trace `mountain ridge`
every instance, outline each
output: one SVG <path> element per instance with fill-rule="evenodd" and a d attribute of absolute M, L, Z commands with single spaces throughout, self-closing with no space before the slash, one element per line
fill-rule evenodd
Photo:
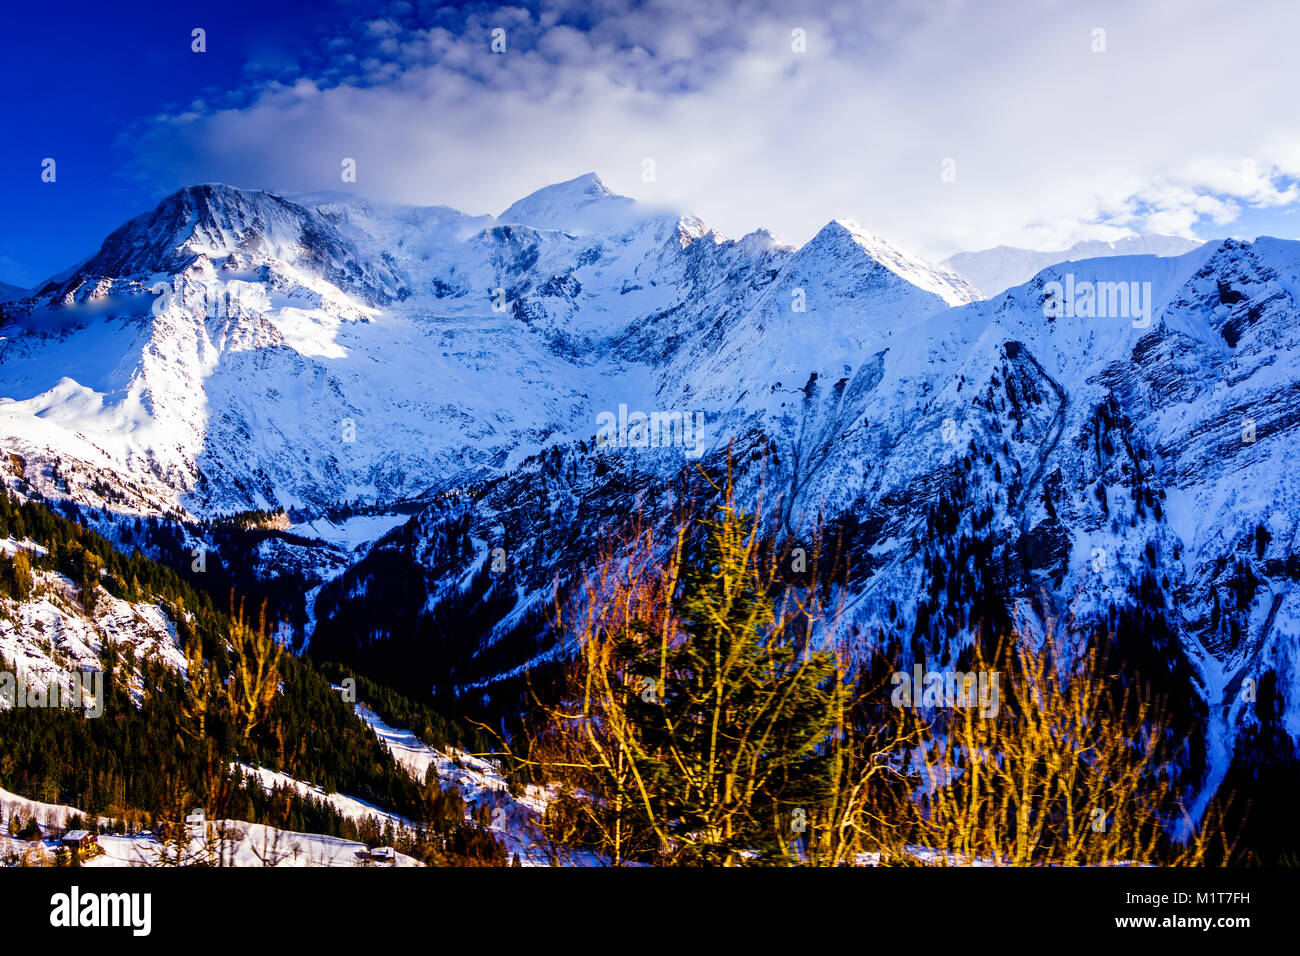
<path fill-rule="evenodd" d="M 1081 240 L 1062 250 L 1044 251 L 1002 245 L 979 251 L 957 253 L 941 261 L 940 265 L 964 277 L 980 290 L 985 298 L 989 298 L 1030 279 L 1043 269 L 1062 262 L 1123 255 L 1177 256 L 1199 247 L 1204 241 L 1159 234 L 1134 234 L 1115 240 Z"/>

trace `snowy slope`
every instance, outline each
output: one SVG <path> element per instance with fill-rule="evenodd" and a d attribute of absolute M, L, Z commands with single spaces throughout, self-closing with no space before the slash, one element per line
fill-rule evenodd
<path fill-rule="evenodd" d="M 356 711 L 401 764 L 418 780 L 423 781 L 432 769 L 444 789 L 456 788 L 470 807 L 485 806 L 492 808 L 490 828 L 504 846 L 511 860 L 517 856 L 522 866 L 547 866 L 556 864 L 578 866 L 600 865 L 600 861 L 589 852 L 548 846 L 541 836 L 537 824 L 546 807 L 550 795 L 539 786 L 529 785 L 525 794 L 517 798 L 512 796 L 499 770 L 487 761 L 453 748 L 443 752 L 430 747 L 409 731 L 391 727 L 364 703 L 357 703 Z"/>
<path fill-rule="evenodd" d="M 52 571 L 34 570 L 32 599 L 22 601 L 0 596 L 0 659 L 16 673 L 25 675 L 27 686 L 58 686 L 66 690 L 71 687 L 70 674 L 103 670 L 102 651 L 107 643 L 127 654 L 118 676 L 126 682 L 137 703 L 142 693 L 141 665 L 151 660 L 184 674 L 186 659 L 177 641 L 176 626 L 162 606 L 150 602 L 129 603 L 99 589 L 96 611 L 92 618 L 82 610 L 80 588 L 64 576 Z M 44 549 L 32 543 L 0 538 L 0 550 L 12 556 L 19 547 L 33 553 L 44 553 Z M 82 697 L 86 707 L 93 708 L 92 689 L 83 685 Z M 8 706 L 1 695 L 0 706 Z"/>
<path fill-rule="evenodd" d="M 243 867 L 369 866 L 362 854 L 368 848 L 363 844 L 320 834 L 301 833 L 243 821 L 211 820 L 206 824 L 213 837 L 212 850 L 196 834 L 185 849 L 185 861 L 213 861 L 218 850 L 225 865 Z M 0 865 L 11 858 L 15 866 L 25 859 L 27 865 L 55 865 L 55 846 L 51 841 L 65 830 L 70 818 L 82 815 L 72 807 L 31 800 L 0 788 L 0 811 L 6 826 L 12 815 L 23 821 L 35 818 L 42 829 L 42 841 L 18 840 L 0 828 Z M 128 867 L 159 866 L 166 858 L 175 863 L 175 845 L 164 846 L 152 833 L 125 836 L 99 835 L 97 840 L 103 852 L 84 861 L 81 865 L 93 867 Z M 401 867 L 422 866 L 418 860 L 396 852 L 394 865 Z"/>

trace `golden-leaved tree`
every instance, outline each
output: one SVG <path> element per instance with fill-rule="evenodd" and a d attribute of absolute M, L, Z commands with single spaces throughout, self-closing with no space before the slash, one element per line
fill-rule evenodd
<path fill-rule="evenodd" d="M 1002 689 L 996 712 L 988 715 L 976 707 L 953 708 L 917 721 L 923 744 L 918 750 L 915 844 L 934 850 L 934 862 L 962 864 L 978 861 L 1006 865 L 1098 865 L 1131 864 L 1200 865 L 1213 847 L 1218 859 L 1230 858 L 1234 847 L 1223 831 L 1221 809 L 1212 803 L 1196 826 L 1182 804 L 1168 757 L 1169 725 L 1162 700 L 1132 675 L 1106 672 L 1104 646 L 1095 644 L 1075 653 L 1050 624 L 1039 643 L 1019 634 L 987 650 L 977 643 L 969 650 L 968 672 L 998 675 Z"/>
<path fill-rule="evenodd" d="M 541 719 L 509 753 L 557 790 L 542 826 L 551 847 L 589 847 L 616 865 L 634 860 L 670 865 L 729 865 L 846 861 L 890 827 L 872 808 L 876 778 L 898 773 L 887 758 L 902 720 L 893 714 L 870 734 L 851 734 L 859 695 L 841 653 L 811 647 L 815 627 L 835 625 L 820 572 L 823 557 L 819 534 L 792 559 L 794 548 L 765 546 L 762 514 L 746 514 L 737 508 L 734 485 L 729 475 L 709 517 L 681 516 L 666 533 L 638 524 L 608 549 L 596 572 L 586 580 L 568 631 L 575 656 L 560 693 L 534 697 Z M 790 582 L 795 564 L 804 574 Z"/>

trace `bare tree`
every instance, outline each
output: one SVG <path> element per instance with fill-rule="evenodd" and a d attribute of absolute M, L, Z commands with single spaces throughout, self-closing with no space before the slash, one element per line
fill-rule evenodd
<path fill-rule="evenodd" d="M 1050 626 L 1040 646 L 1019 634 L 986 651 L 977 643 L 971 650 L 971 669 L 999 672 L 1006 682 L 998 712 L 992 717 L 975 708 L 953 708 L 921 725 L 924 744 L 918 749 L 922 795 L 915 803 L 917 843 L 935 851 L 935 863 L 967 864 L 978 861 L 1007 865 L 1200 864 L 1216 842 L 1229 857 L 1234 844 L 1222 831 L 1222 813 L 1214 806 L 1195 827 L 1180 802 L 1163 747 L 1169 728 L 1162 699 L 1107 672 L 1103 646 L 1096 643 L 1081 653 L 1070 654 Z M 1180 828 L 1188 833 L 1184 841 L 1174 838 Z"/>

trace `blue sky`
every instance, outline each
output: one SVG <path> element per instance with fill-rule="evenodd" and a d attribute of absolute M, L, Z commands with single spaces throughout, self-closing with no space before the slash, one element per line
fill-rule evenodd
<path fill-rule="evenodd" d="M 5 11 L 5 29 L 0 36 L 0 68 L 3 72 L 5 147 L 0 153 L 0 279 L 27 286 L 93 252 L 112 229 L 150 207 L 165 193 L 157 169 L 141 164 L 129 141 L 154 116 L 175 111 L 209 91 L 245 91 L 265 71 L 296 62 L 299 52 L 317 47 L 322 22 L 343 22 L 343 17 L 305 19 L 299 13 L 248 0 L 223 0 L 221 17 L 186 10 L 183 4 L 112 3 L 11 4 Z M 206 28 L 208 52 L 201 55 L 191 51 L 191 30 L 198 25 Z M 48 157 L 56 159 L 56 183 L 41 182 L 41 162 Z"/>
<path fill-rule="evenodd" d="M 1291 38 L 1300 35 L 1300 3 L 1260 0 L 1243 6 L 1202 0 L 1076 3 L 1071 0 L 823 0 L 807 5 L 749 0 L 661 0 L 519 5 L 325 2 L 304 13 L 268 0 L 215 4 L 12 4 L 0 42 L 7 146 L 0 153 L 0 279 L 27 286 L 91 253 L 109 231 L 182 185 L 211 180 L 287 193 L 346 188 L 377 199 L 495 213 L 536 187 L 594 170 L 616 191 L 697 214 L 729 236 L 766 226 L 787 241 L 802 243 L 830 218 L 850 217 L 901 245 L 933 257 L 1000 244 L 1059 249 L 1080 238 L 1114 238 L 1127 232 L 1300 237 L 1300 110 Z M 341 159 L 357 160 L 357 183 L 340 182 Z M 206 29 L 207 53 L 191 52 L 193 28 Z M 40 182 L 45 157 L 57 161 L 57 182 Z M 506 52 L 491 50 L 493 30 L 505 30 Z"/>

